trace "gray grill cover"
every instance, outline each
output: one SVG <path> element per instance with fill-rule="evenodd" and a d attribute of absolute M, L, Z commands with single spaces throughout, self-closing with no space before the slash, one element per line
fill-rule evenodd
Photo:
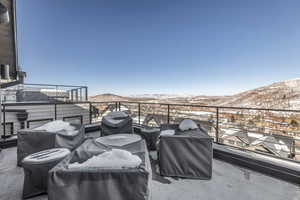
<path fill-rule="evenodd" d="M 197 129 L 181 132 L 176 130 L 176 134 L 172 136 L 161 136 L 158 145 L 159 151 L 158 151 L 160 171 L 161 175 L 166 176 L 170 176 L 190 178 L 199 179 L 210 179 L 212 175 L 212 158 L 213 154 L 212 147 L 212 143 L 213 139 L 209 136 L 201 129 Z"/>
<path fill-rule="evenodd" d="M 99 143 L 89 138 L 70 155 L 49 172 L 48 189 L 48 200 L 55 200 L 59 199 L 70 200 L 92 200 L 96 199 L 111 200 L 144 200 L 149 199 L 150 190 L 150 186 L 149 186 L 152 174 L 150 162 L 147 149 L 144 140 L 139 141 L 131 144 L 126 145 L 120 148 L 131 152 L 141 158 L 142 164 L 137 169 L 110 169 L 92 168 L 70 169 L 67 167 L 69 163 L 78 162 L 82 162 L 95 155 L 103 153 L 105 149 L 111 148 Z"/>
<path fill-rule="evenodd" d="M 58 133 L 52 132 L 48 132 L 39 130 L 27 129 L 23 129 L 18 131 L 18 141 L 17 156 L 18 166 L 20 166 L 22 159 L 29 155 L 43 150 L 54 148 L 67 148 L 72 151 L 77 147 L 84 141 L 85 137 L 85 130 L 83 125 L 75 124 L 70 124 L 75 127 L 78 132 L 76 135 L 63 135 Z"/>
<path fill-rule="evenodd" d="M 132 119 L 127 113 L 120 111 L 116 111 L 118 112 L 112 112 L 108 114 L 102 118 L 102 122 L 101 126 L 102 130 L 102 136 L 104 136 L 121 133 L 129 133 L 129 134 L 133 133 L 132 123 Z"/>

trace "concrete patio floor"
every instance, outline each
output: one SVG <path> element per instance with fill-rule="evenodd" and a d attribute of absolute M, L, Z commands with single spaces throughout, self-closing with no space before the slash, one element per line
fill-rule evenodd
<path fill-rule="evenodd" d="M 159 169 L 157 163 L 157 155 L 154 151 L 150 153 L 153 175 L 151 186 L 151 196 L 150 200 L 224 200 L 232 200 L 236 199 L 251 200 L 300 200 L 300 186 L 277 179 L 251 170 L 227 163 L 221 160 L 213 159 L 213 176 L 211 180 L 201 180 L 179 179 L 163 177 L 159 175 Z M 24 177 L 22 168 L 17 167 L 17 147 L 3 149 L 0 153 L 0 200 L 22 200 L 22 195 L 23 181 Z M 95 138 L 100 136 L 100 131 L 87 133 L 87 136 Z M 30 199 L 35 200 L 48 200 L 47 195 L 43 195 Z"/>
<path fill-rule="evenodd" d="M 285 199 L 294 200 L 300 200 L 300 187 L 296 185 L 267 176 L 247 169 L 243 168 L 215 159 L 213 161 L 213 177 L 210 181 L 182 179 L 166 178 L 158 175 L 158 167 L 156 164 L 156 152 L 151 152 L 153 172 L 153 177 L 151 195 L 151 200 L 197 200 L 201 199 L 210 200 L 216 200 L 220 199 L 225 200 L 241 199 L 250 200 L 257 200 L 261 199 L 268 200 L 281 200 Z M 1 182 L 0 187 L 0 200 L 18 200 L 22 199 L 23 176 L 23 172 L 22 168 L 16 166 L 16 147 L 2 150 L 0 154 L 0 178 Z M 34 200 L 46 200 L 48 195 L 42 195 L 31 199 Z"/>

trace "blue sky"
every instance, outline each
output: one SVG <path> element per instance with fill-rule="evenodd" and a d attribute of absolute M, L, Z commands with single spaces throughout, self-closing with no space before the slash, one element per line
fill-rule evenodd
<path fill-rule="evenodd" d="M 109 92 L 124 95 L 153 93 L 221 95 L 232 94 L 251 89 L 278 81 L 300 77 L 300 0 L 253 0 L 249 1 L 233 0 L 186 0 L 91 0 L 87 1 L 77 0 L 18 0 L 17 5 L 19 62 L 24 71 L 28 74 L 27 82 L 34 83 L 49 83 L 83 85 L 89 86 L 90 94 L 105 93 Z"/>

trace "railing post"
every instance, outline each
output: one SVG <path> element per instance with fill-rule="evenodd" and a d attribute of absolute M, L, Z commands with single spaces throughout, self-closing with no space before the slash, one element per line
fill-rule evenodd
<path fill-rule="evenodd" d="M 216 143 L 219 143 L 219 109 L 217 106 L 216 111 Z"/>
<path fill-rule="evenodd" d="M 57 120 L 57 105 L 58 104 L 54 103 L 54 119 Z"/>
<path fill-rule="evenodd" d="M 167 117 L 167 123 L 169 126 L 170 122 L 170 104 L 168 104 L 167 109 L 168 112 Z"/>
<path fill-rule="evenodd" d="M 85 87 L 85 101 L 88 101 L 88 87 Z"/>
<path fill-rule="evenodd" d="M 293 139 L 292 144 L 291 151 L 290 149 L 291 152 L 290 153 L 293 157 L 294 158 L 296 154 L 295 147 L 295 139 Z"/>
<path fill-rule="evenodd" d="M 90 101 L 89 103 L 89 122 L 91 125 L 92 121 L 92 105 Z"/>
<path fill-rule="evenodd" d="M 55 93 L 55 99 L 59 98 L 58 97 L 58 86 L 56 86 Z"/>
<path fill-rule="evenodd" d="M 5 108 L 6 110 L 5 105 L 3 105 L 3 125 L 2 123 L 3 127 L 3 134 L 2 138 L 5 138 L 6 136 L 6 119 Z"/>
<path fill-rule="evenodd" d="M 138 120 L 139 126 L 141 123 L 141 105 L 142 104 L 138 103 Z"/>
<path fill-rule="evenodd" d="M 80 101 L 82 101 L 83 100 L 82 95 L 82 88 L 78 89 L 80 90 Z"/>
<path fill-rule="evenodd" d="M 73 103 L 73 89 L 71 89 L 71 100 Z"/>
<path fill-rule="evenodd" d="M 75 94 L 76 102 L 80 101 L 79 100 L 78 88 L 74 90 L 75 92 Z"/>

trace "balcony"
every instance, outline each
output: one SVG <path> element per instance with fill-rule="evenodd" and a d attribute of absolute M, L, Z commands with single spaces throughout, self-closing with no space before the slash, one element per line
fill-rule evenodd
<path fill-rule="evenodd" d="M 239 199 L 270 199 L 274 200 L 289 199 L 294 200 L 299 199 L 300 193 L 300 187 L 297 185 L 271 177 L 249 169 L 241 167 L 216 159 L 213 160 L 213 176 L 211 180 L 200 180 L 178 179 L 161 177 L 157 171 L 158 166 L 156 164 L 156 152 L 150 152 L 152 159 L 152 165 L 153 175 L 151 193 L 151 199 L 160 200 L 170 199 L 175 200 L 187 199 L 191 200 L 206 199 L 222 199 L 226 200 Z M 0 179 L 5 180 L 0 186 L 0 199 L 15 200 L 21 200 L 23 183 L 23 172 L 22 168 L 16 166 L 16 147 L 5 149 L 1 152 L 0 161 L 1 161 L 0 172 Z M 47 195 L 43 195 L 31 199 L 35 200 L 47 199 Z M 98 133 L 92 133 L 91 134 L 97 135 Z"/>
<path fill-rule="evenodd" d="M 163 124 L 171 124 L 179 122 L 182 118 L 190 118 L 198 122 L 214 139 L 214 148 L 213 171 L 212 179 L 208 181 L 200 180 L 178 179 L 162 177 L 158 174 L 157 156 L 155 151 L 150 152 L 153 175 L 152 182 L 151 199 L 235 199 L 299 199 L 300 193 L 300 156 L 299 127 L 291 120 L 298 117 L 299 111 L 268 109 L 205 106 L 192 104 L 188 105 L 133 102 L 102 102 L 76 101 L 75 94 L 69 93 L 67 97 L 73 96 L 73 101 L 62 101 L 7 103 L 2 104 L 2 126 L 1 131 L 2 139 L 0 143 L 1 147 L 9 147 L 2 150 L 0 158 L 1 159 L 0 174 L 1 180 L 8 180 L 1 186 L 0 199 L 21 199 L 23 176 L 22 168 L 16 167 L 16 134 L 19 129 L 26 127 L 31 128 L 52 120 L 59 119 L 85 125 L 87 134 L 92 137 L 96 137 L 100 135 L 99 129 L 102 117 L 112 111 L 120 110 L 129 112 L 133 119 L 135 127 L 146 126 L 159 126 Z M 27 119 L 22 121 L 16 119 L 16 112 L 21 110 L 29 114 Z M 33 199 L 47 199 L 46 194 Z"/>

